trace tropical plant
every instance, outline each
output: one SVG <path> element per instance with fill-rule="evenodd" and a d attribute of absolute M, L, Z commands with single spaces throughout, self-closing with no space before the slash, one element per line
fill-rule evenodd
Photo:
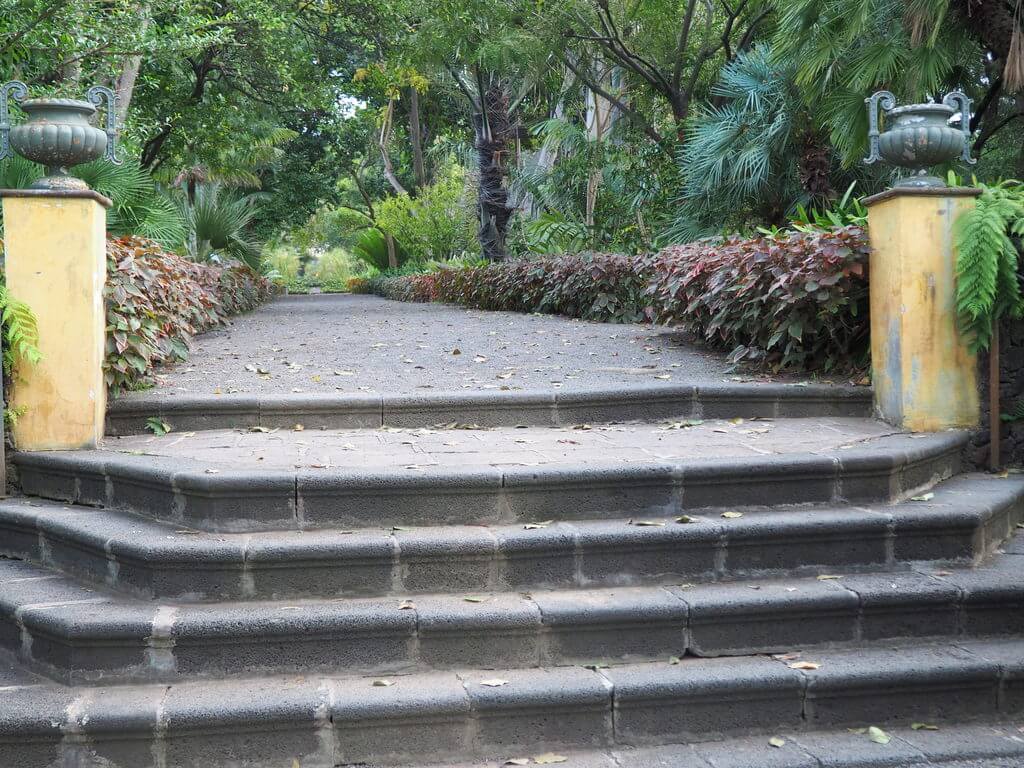
<path fill-rule="evenodd" d="M 3 372 L 11 376 L 17 363 L 22 360 L 30 364 L 38 363 L 41 357 L 38 347 L 38 333 L 35 315 L 26 304 L 10 296 L 5 285 L 0 284 L 0 322 L 2 322 L 3 343 Z"/>
<path fill-rule="evenodd" d="M 169 248 L 179 248 L 185 241 L 185 219 L 178 207 L 153 180 L 149 173 L 132 158 L 126 158 L 120 166 L 100 160 L 73 167 L 72 173 L 94 189 L 112 200 L 113 206 L 107 211 L 107 230 L 115 235 L 136 235 L 154 240 Z M 25 188 L 44 175 L 43 167 L 17 155 L 0 161 L 0 185 L 4 188 Z"/>
<path fill-rule="evenodd" d="M 374 227 L 361 230 L 352 248 L 352 253 L 370 267 L 382 272 L 389 269 L 388 247 L 386 237 L 378 228 Z M 393 240 L 396 261 L 400 267 L 406 263 L 409 257 L 399 241 Z"/>
<path fill-rule="evenodd" d="M 183 206 L 190 235 L 189 253 L 192 258 L 198 261 L 207 261 L 216 254 L 243 261 L 255 269 L 259 266 L 260 245 L 250 238 L 248 231 L 257 213 L 257 197 L 251 194 L 245 195 L 226 190 L 218 184 L 197 185 L 194 199 Z"/>
<path fill-rule="evenodd" d="M 711 92 L 717 101 L 707 105 L 687 124 L 686 139 L 678 151 L 678 162 L 684 179 L 679 199 L 679 214 L 664 236 L 670 242 L 684 242 L 722 232 L 725 227 L 740 228 L 750 219 L 762 222 L 781 222 L 795 203 L 806 201 L 810 196 L 801 186 L 798 171 L 798 141 L 803 133 L 800 100 L 793 83 L 793 67 L 774 60 L 767 45 L 761 44 L 739 54 L 736 59 L 723 68 Z"/>
<path fill-rule="evenodd" d="M 1024 237 L 1024 184 L 1016 181 L 1005 181 L 991 186 L 981 184 L 982 194 L 978 197 L 975 207 L 961 214 L 955 224 L 955 239 L 957 251 L 956 305 L 961 330 L 973 350 L 987 349 L 991 341 L 994 327 L 1004 317 L 1018 319 L 1024 316 L 1024 300 L 1021 293 L 1019 273 L 1021 256 L 1019 243 L 1013 241 Z"/>
<path fill-rule="evenodd" d="M 439 173 L 435 183 L 421 189 L 415 199 L 407 194 L 389 197 L 377 206 L 375 225 L 383 232 L 391 235 L 402 244 L 410 259 L 417 261 L 442 260 L 467 253 L 479 253 L 479 247 L 474 235 L 475 224 L 472 205 L 464 197 L 464 173 L 460 167 L 451 164 L 443 173 Z"/>

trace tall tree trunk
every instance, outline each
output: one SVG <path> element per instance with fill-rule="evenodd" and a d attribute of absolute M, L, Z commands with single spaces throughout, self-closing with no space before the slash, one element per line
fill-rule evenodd
<path fill-rule="evenodd" d="M 506 165 L 511 128 L 509 110 L 509 98 L 504 85 L 499 83 L 490 87 L 481 94 L 482 110 L 474 116 L 479 170 L 479 227 L 478 234 L 484 258 L 493 261 L 503 261 L 506 256 L 506 236 L 512 210 L 509 206 L 506 179 L 507 169 Z"/>
<path fill-rule="evenodd" d="M 950 6 L 957 14 L 970 34 L 999 58 L 1006 70 L 1004 77 L 1006 89 L 1012 92 L 1024 86 L 1018 78 L 1024 64 L 1020 59 L 1024 30 L 1020 29 L 1021 21 L 1015 17 L 1014 10 L 1006 0 L 951 0 Z"/>
<path fill-rule="evenodd" d="M 417 185 L 421 188 L 427 185 L 427 181 L 424 162 L 422 143 L 422 134 L 420 122 L 420 116 L 419 95 L 417 89 L 413 86 L 409 86 L 409 120 L 410 140 L 413 157 L 413 167 Z"/>
<path fill-rule="evenodd" d="M 117 125 L 123 128 L 127 119 L 135 85 L 140 71 L 142 60 L 142 55 L 132 55 L 125 58 L 121 71 L 116 80 L 114 88 L 117 98 Z M 140 27 L 140 38 L 144 37 L 150 23 L 150 16 L 148 4 L 144 4 L 138 8 L 141 16 Z"/>
<path fill-rule="evenodd" d="M 389 153 L 390 138 L 393 132 L 394 100 L 393 98 L 387 106 L 378 140 L 378 144 L 383 161 L 385 177 L 397 194 L 407 194 L 407 191 L 397 178 Z"/>

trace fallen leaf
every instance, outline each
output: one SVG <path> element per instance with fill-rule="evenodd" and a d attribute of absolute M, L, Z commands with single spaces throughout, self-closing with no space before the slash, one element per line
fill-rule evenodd
<path fill-rule="evenodd" d="M 399 606 L 399 610 L 406 610 L 415 609 L 415 603 L 411 600 L 404 600 Z"/>
<path fill-rule="evenodd" d="M 743 517 L 743 513 L 734 511 L 722 512 L 721 517 L 729 519 L 734 519 Z"/>
<path fill-rule="evenodd" d="M 524 525 L 524 529 L 529 530 L 540 529 L 545 528 L 550 525 L 554 521 L 550 520 L 545 521 L 535 522 L 528 523 Z"/>
<path fill-rule="evenodd" d="M 742 418 L 737 417 L 737 418 L 728 419 L 731 424 L 738 425 L 744 423 L 744 419 Z"/>
<path fill-rule="evenodd" d="M 672 665 L 676 665 L 680 664 L 681 660 L 680 657 L 676 656 L 671 656 L 669 659 L 669 664 Z"/>
<path fill-rule="evenodd" d="M 891 737 L 886 732 L 879 728 L 874 726 L 872 726 L 867 729 L 867 734 L 870 741 L 883 745 L 890 743 Z"/>
<path fill-rule="evenodd" d="M 911 728 L 915 731 L 921 730 L 936 731 L 940 729 L 937 725 L 924 723 L 912 723 Z"/>
<path fill-rule="evenodd" d="M 568 757 L 553 753 L 546 753 L 535 757 L 534 759 L 535 764 L 548 764 L 563 763 L 568 761 Z"/>
<path fill-rule="evenodd" d="M 629 524 L 637 526 L 648 527 L 660 527 L 666 524 L 663 522 L 657 521 L 637 520 L 639 521 L 630 520 Z"/>
<path fill-rule="evenodd" d="M 522 766 L 529 765 L 531 759 L 527 758 L 512 758 L 506 761 L 505 761 L 504 765 Z"/>
<path fill-rule="evenodd" d="M 922 495 L 911 497 L 912 501 L 926 502 L 934 498 L 935 494 L 931 492 Z"/>
<path fill-rule="evenodd" d="M 683 515 L 676 518 L 675 522 L 682 524 L 688 524 L 697 522 L 695 519 L 687 515 Z"/>
<path fill-rule="evenodd" d="M 474 603 L 482 603 L 487 601 L 488 597 L 472 596 L 465 596 L 463 601 Z"/>
<path fill-rule="evenodd" d="M 451 353 L 453 355 L 460 355 L 462 354 L 460 349 L 458 348 L 454 348 Z"/>
<path fill-rule="evenodd" d="M 221 471 L 219 469 L 209 468 L 208 468 L 204 471 L 208 474 L 217 474 Z"/>
<path fill-rule="evenodd" d="M 592 664 L 584 665 L 584 668 L 594 671 L 598 671 L 600 669 L 604 669 L 609 668 L 609 664 L 597 663 Z"/>
<path fill-rule="evenodd" d="M 828 574 L 821 574 L 816 577 L 817 580 L 823 581 L 832 580 L 836 580 L 842 577 L 838 575 Z"/>
<path fill-rule="evenodd" d="M 384 679 L 373 680 L 372 686 L 377 687 L 389 687 L 395 684 L 394 681 Z"/>
<path fill-rule="evenodd" d="M 297 424 L 293 427 L 293 431 L 299 432 L 304 431 L 304 426 L 301 424 Z"/>
<path fill-rule="evenodd" d="M 819 669 L 821 665 L 819 663 L 807 661 L 796 661 L 788 665 L 789 668 L 796 670 L 815 670 Z"/>
<path fill-rule="evenodd" d="M 789 661 L 799 659 L 801 655 L 800 653 L 787 653 L 785 654 L 777 654 L 772 656 L 773 659 L 783 661 Z"/>
<path fill-rule="evenodd" d="M 786 742 L 783 738 L 775 736 L 777 737 L 771 737 L 768 741 L 769 745 L 776 748 L 780 748 L 784 746 Z"/>

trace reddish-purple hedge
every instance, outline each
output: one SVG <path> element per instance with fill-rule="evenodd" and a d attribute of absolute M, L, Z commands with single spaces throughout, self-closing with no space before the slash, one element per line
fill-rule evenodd
<path fill-rule="evenodd" d="M 164 250 L 155 242 L 135 237 L 108 238 L 107 245 L 108 273 L 106 286 L 107 324 L 105 372 L 107 384 L 111 390 L 136 389 L 145 384 L 155 365 L 186 358 L 190 337 L 221 322 L 228 316 L 249 310 L 266 300 L 271 294 L 271 283 L 243 264 L 216 266 L 197 263 Z"/>
<path fill-rule="evenodd" d="M 685 328 L 712 346 L 728 351 L 733 361 L 752 360 L 772 369 L 828 370 L 862 365 L 866 360 L 868 333 L 866 272 L 868 248 L 865 232 L 856 226 L 823 231 L 791 232 L 747 238 L 731 237 L 721 241 L 703 241 L 668 248 L 647 257 L 592 253 L 507 262 L 472 268 L 442 269 L 434 273 L 378 277 L 352 284 L 351 289 L 405 301 L 441 301 L 480 309 L 554 313 L 606 322 L 636 322 L 643 318 Z"/>
<path fill-rule="evenodd" d="M 666 248 L 649 260 L 648 315 L 653 320 L 686 328 L 713 346 L 728 350 L 732 360 L 755 360 L 775 369 L 828 370 L 862 365 L 866 361 L 868 338 L 867 238 L 863 229 L 851 226 L 822 231 L 786 233 L 749 238 L 731 237 L 717 244 L 702 242 Z"/>

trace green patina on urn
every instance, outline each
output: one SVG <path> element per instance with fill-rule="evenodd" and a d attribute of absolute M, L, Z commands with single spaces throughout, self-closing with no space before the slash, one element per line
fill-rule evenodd
<path fill-rule="evenodd" d="M 84 100 L 61 98 L 43 98 L 27 99 L 27 88 L 22 82 L 12 81 L 0 87 L 0 160 L 15 152 L 46 167 L 47 176 L 32 183 L 30 188 L 53 190 L 83 190 L 89 187 L 81 180 L 69 175 L 68 168 L 104 157 L 117 165 L 121 162 L 116 157 L 116 97 L 110 89 L 100 86 L 89 89 Z M 16 126 L 11 125 L 9 115 L 9 99 L 18 104 L 27 116 L 27 120 Z M 91 122 L 105 100 L 107 115 L 105 130 L 94 126 Z"/>
<path fill-rule="evenodd" d="M 914 171 L 896 183 L 895 187 L 946 187 L 945 181 L 927 172 L 930 167 L 951 161 L 958 157 L 970 165 L 975 162 L 970 155 L 970 99 L 961 92 L 948 93 L 941 103 L 924 103 L 897 107 L 894 95 L 887 91 L 879 91 L 864 101 L 868 107 L 870 152 L 863 162 L 870 164 L 882 160 L 896 166 Z M 881 106 L 884 120 L 884 130 L 879 130 L 878 111 Z M 951 125 L 951 120 L 959 112 L 960 126 Z"/>

